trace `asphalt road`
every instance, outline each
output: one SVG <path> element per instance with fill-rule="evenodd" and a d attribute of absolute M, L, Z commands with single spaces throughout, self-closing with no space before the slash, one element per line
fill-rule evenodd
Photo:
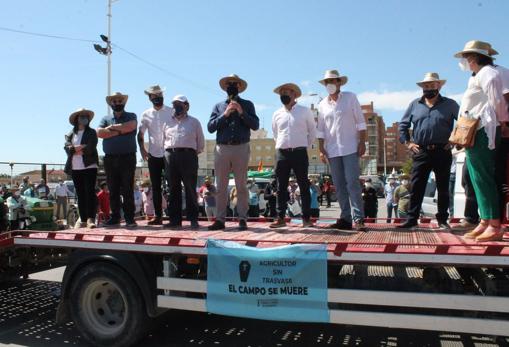
<path fill-rule="evenodd" d="M 170 311 L 155 322 L 152 329 L 147 336 L 139 345 L 144 347 L 161 346 L 327 346 L 417 346 L 481 347 L 509 346 L 509 338 L 479 336 L 459 334 L 333 325 L 274 322 L 218 316 L 209 314 L 180 311 Z M 0 346 L 88 346 L 71 322 L 58 326 L 54 323 L 55 312 L 59 299 L 60 283 L 54 280 L 61 276 L 62 268 L 38 274 L 27 280 L 0 284 Z M 42 280 L 34 278 L 49 278 L 53 280 Z"/>

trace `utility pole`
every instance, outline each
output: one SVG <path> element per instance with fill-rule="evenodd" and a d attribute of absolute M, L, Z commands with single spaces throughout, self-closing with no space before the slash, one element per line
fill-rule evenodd
<path fill-rule="evenodd" d="M 119 0 L 108 0 L 107 21 L 107 36 L 103 35 L 100 35 L 101 40 L 106 43 L 106 48 L 98 44 L 93 45 L 95 50 L 99 53 L 107 57 L 107 95 L 112 95 L 111 86 L 112 65 L 111 58 L 112 51 L 111 38 L 111 32 L 112 10 L 112 4 Z M 108 104 L 107 109 L 107 114 L 111 116 L 111 109 Z"/>

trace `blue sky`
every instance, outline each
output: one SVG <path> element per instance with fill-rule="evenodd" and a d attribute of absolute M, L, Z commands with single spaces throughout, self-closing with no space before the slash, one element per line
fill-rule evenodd
<path fill-rule="evenodd" d="M 325 96 L 325 90 L 318 82 L 326 69 L 337 69 L 350 79 L 344 90 L 356 92 L 363 103 L 374 101 L 375 108 L 383 115 L 387 124 L 398 120 L 409 101 L 420 93 L 415 83 L 428 71 L 435 71 L 448 80 L 442 94 L 460 96 L 466 86 L 468 74 L 461 71 L 452 55 L 471 39 L 488 40 L 500 53 L 497 63 L 509 66 L 509 48 L 504 36 L 509 2 L 504 0 L 353 1 L 325 0 L 310 1 L 270 0 L 205 1 L 119 0 L 113 4 L 112 42 L 161 68 L 164 72 L 138 60 L 116 48 L 113 54 L 113 91 L 121 91 L 130 95 L 127 110 L 140 114 L 150 106 L 143 91 L 147 86 L 157 83 L 167 88 L 167 100 L 176 94 L 186 94 L 191 102 L 191 114 L 200 119 L 204 128 L 214 104 L 224 97 L 217 83 L 220 78 L 234 72 L 248 81 L 249 85 L 243 96 L 255 103 L 262 124 L 269 130 L 273 111 L 279 107 L 279 99 L 271 90 L 283 82 L 297 82 L 305 93 L 319 93 Z M 106 112 L 106 59 L 94 51 L 91 43 L 29 36 L 0 29 L 0 77 L 0 93 L 2 128 L 0 161 L 64 162 L 63 140 L 70 127 L 67 120 L 70 113 L 81 106 L 96 111 L 95 126 Z M 106 33 L 107 0 L 25 0 L 1 2 L 0 27 L 98 41 L 98 35 Z M 304 97 L 301 103 L 317 102 L 316 97 Z M 6 167 L 0 165 L 0 172 L 6 172 Z"/>

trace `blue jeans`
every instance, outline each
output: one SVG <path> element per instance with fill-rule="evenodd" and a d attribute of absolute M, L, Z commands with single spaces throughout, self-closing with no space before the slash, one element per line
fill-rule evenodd
<path fill-rule="evenodd" d="M 396 205 L 393 205 L 392 201 L 391 203 L 386 203 L 387 209 L 387 223 L 390 223 L 390 219 L 392 218 L 392 213 L 394 209 L 394 218 L 398 218 L 398 209 Z"/>
<path fill-rule="evenodd" d="M 352 209 L 353 211 L 353 220 L 357 222 L 364 219 L 364 210 L 361 192 L 361 187 L 359 179 L 360 173 L 359 158 L 356 152 L 349 155 L 329 158 L 329 163 L 331 171 L 333 182 L 336 188 L 336 195 L 340 208 L 340 218 L 348 222 L 352 222 Z"/>

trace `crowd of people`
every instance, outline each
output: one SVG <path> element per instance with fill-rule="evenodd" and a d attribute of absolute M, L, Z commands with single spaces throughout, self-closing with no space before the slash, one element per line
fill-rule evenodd
<path fill-rule="evenodd" d="M 209 176 L 197 192 L 198 172 L 198 154 L 204 150 L 204 135 L 200 121 L 189 113 L 191 103 L 185 95 L 175 95 L 169 105 L 165 104 L 165 90 L 157 84 L 144 90 L 151 105 L 142 115 L 138 125 L 137 115 L 126 110 L 128 95 L 117 93 L 105 97 L 114 114 L 102 118 L 97 129 L 89 127 L 95 112 L 81 108 L 68 116 L 72 129 L 66 136 L 65 149 L 67 156 L 65 170 L 74 180 L 80 218 L 75 227 L 95 227 L 98 208 L 104 226 L 115 227 L 124 219 L 127 228 L 136 227 L 135 217 L 142 205 L 151 225 L 162 225 L 164 208 L 169 216 L 169 229 L 182 226 L 183 210 L 192 227 L 199 228 L 198 217 L 202 210 L 211 222 L 209 230 L 224 230 L 226 216 L 234 216 L 238 222 L 238 230 L 246 230 L 248 217 L 260 216 L 259 199 L 263 197 L 267 204 L 264 215 L 273 218 L 270 228 L 286 227 L 286 215 L 302 217 L 302 227 L 313 227 L 313 217 L 318 217 L 324 198 L 329 208 L 334 193 L 340 206 L 339 218 L 326 228 L 333 229 L 366 231 L 365 218 L 376 218 L 379 209 L 377 194 L 369 178 L 359 184 L 360 170 L 359 159 L 366 151 L 366 122 L 356 95 L 342 89 L 349 79 L 335 70 L 327 70 L 320 81 L 329 96 L 319 102 L 317 123 L 310 109 L 297 103 L 302 91 L 295 83 L 284 83 L 274 89 L 282 105 L 272 116 L 272 129 L 276 151 L 276 163 L 273 178 L 262 194 L 255 182 L 248 180 L 249 144 L 251 131 L 260 128 L 253 102 L 239 96 L 247 89 L 248 83 L 235 74 L 219 79 L 219 85 L 227 96 L 214 106 L 206 128 L 217 137 L 214 158 L 215 183 Z M 452 159 L 450 137 L 458 117 L 478 120 L 474 145 L 466 149 L 466 163 L 463 174 L 467 203 L 463 225 L 472 228 L 465 236 L 479 241 L 502 240 L 501 221 L 502 187 L 508 150 L 507 143 L 501 141 L 501 133 L 508 135 L 509 70 L 493 63 L 497 53 L 488 42 L 470 41 L 454 56 L 460 59 L 460 67 L 471 74 L 461 105 L 439 93 L 446 81 L 435 72 L 427 73 L 417 84 L 422 90 L 422 96 L 411 102 L 399 123 L 400 140 L 413 155 L 411 174 L 399 177 L 399 185 L 394 176 L 389 176 L 384 188 L 388 222 L 393 216 L 406 219 L 398 229 L 411 229 L 417 226 L 426 185 L 431 171 L 435 174 L 438 196 L 438 211 L 436 218 L 441 229 L 448 229 Z M 320 159 L 330 166 L 332 181 L 326 178 L 320 185 L 308 176 L 308 150 L 318 138 Z M 150 179 L 141 183 L 142 193 L 134 186 L 137 148 L 148 165 Z M 98 163 L 97 139 L 102 138 L 106 179 L 96 196 L 96 183 Z M 43 180 L 35 187 L 24 181 L 18 192 L 46 198 L 50 191 Z M 64 189 L 61 185 L 57 190 L 57 202 L 66 210 Z M 164 207 L 163 184 L 167 185 L 168 206 Z M 230 173 L 234 176 L 235 187 L 228 187 Z M 148 134 L 148 148 L 145 148 L 145 134 Z"/>

